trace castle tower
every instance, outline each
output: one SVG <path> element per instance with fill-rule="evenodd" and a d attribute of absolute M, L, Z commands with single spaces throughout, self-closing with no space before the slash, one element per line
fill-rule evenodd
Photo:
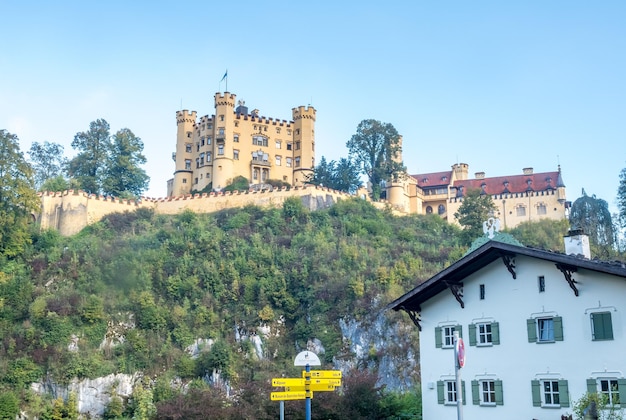
<path fill-rule="evenodd" d="M 233 150 L 234 134 L 233 130 L 235 114 L 234 112 L 236 95 L 228 92 L 220 93 L 215 93 L 215 116 L 214 121 L 215 137 L 212 185 L 214 190 L 219 190 L 229 185 L 233 178 L 233 158 L 234 154 Z"/>
<path fill-rule="evenodd" d="M 183 110 L 176 113 L 177 129 L 177 136 L 176 151 L 172 156 L 175 163 L 175 170 L 172 184 L 168 186 L 167 196 L 185 194 L 190 194 L 192 187 L 192 161 L 193 139 L 193 133 L 196 120 L 196 111 Z"/>
<path fill-rule="evenodd" d="M 312 107 L 301 106 L 292 109 L 292 115 L 294 123 L 293 132 L 293 186 L 302 186 L 312 174 L 315 166 L 314 155 L 315 157 L 315 126 L 316 110 Z"/>
<path fill-rule="evenodd" d="M 450 183 L 452 185 L 454 181 L 461 180 L 468 180 L 469 165 L 465 163 L 458 163 L 453 165 L 452 166 L 452 170 L 453 178 Z"/>
<path fill-rule="evenodd" d="M 392 180 L 388 181 L 386 191 L 387 195 L 387 199 L 391 205 L 403 211 L 408 211 L 410 206 L 408 194 L 408 178 L 407 174 L 401 174 L 397 180 Z M 402 136 L 400 136 L 398 142 L 399 149 L 395 156 L 391 157 L 394 162 L 401 163 L 403 162 L 402 153 Z"/>

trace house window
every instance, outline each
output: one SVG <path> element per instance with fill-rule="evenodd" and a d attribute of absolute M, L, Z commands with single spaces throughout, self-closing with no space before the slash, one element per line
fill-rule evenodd
<path fill-rule="evenodd" d="M 291 167 L 292 165 L 292 158 L 288 157 L 286 159 L 286 165 L 287 167 Z"/>
<path fill-rule="evenodd" d="M 485 379 L 483 380 L 473 380 L 471 384 L 472 386 L 472 397 L 474 405 L 489 406 L 503 405 L 503 401 L 502 380 Z"/>
<path fill-rule="evenodd" d="M 233 138 L 233 141 L 238 143 L 239 141 L 239 135 L 237 134 L 235 134 Z"/>
<path fill-rule="evenodd" d="M 520 205 L 516 207 L 516 215 L 519 216 L 525 216 L 526 214 L 526 208 L 522 205 Z"/>
<path fill-rule="evenodd" d="M 537 206 L 537 215 L 546 215 L 547 213 L 547 209 L 545 204 L 541 203 Z"/>
<path fill-rule="evenodd" d="M 599 378 L 597 379 L 587 379 L 587 392 L 591 394 L 595 394 L 599 392 L 603 394 L 609 406 L 620 406 L 620 390 L 626 390 L 626 379 L 610 378 Z"/>
<path fill-rule="evenodd" d="M 276 140 L 275 143 L 275 148 L 277 149 L 281 149 L 281 142 L 280 140 Z"/>
<path fill-rule="evenodd" d="M 277 166 L 281 166 L 281 161 L 282 157 L 278 155 L 276 155 L 275 158 L 275 165 Z"/>
<path fill-rule="evenodd" d="M 187 143 L 186 142 L 185 147 L 187 153 L 191 153 L 192 151 L 192 145 L 191 143 Z"/>
<path fill-rule="evenodd" d="M 611 313 L 609 312 L 599 312 L 597 313 L 591 313 L 590 318 L 591 318 L 592 338 L 593 341 L 608 340 L 613 340 L 613 335 Z"/>
<path fill-rule="evenodd" d="M 239 160 L 239 150 L 235 150 L 237 149 L 233 150 L 233 156 L 234 160 Z"/>
<path fill-rule="evenodd" d="M 435 343 L 437 348 L 452 348 L 454 345 L 454 332 L 459 330 L 459 337 L 462 337 L 462 329 L 460 325 L 447 325 L 449 326 L 435 327 Z"/>
<path fill-rule="evenodd" d="M 223 144 L 219 144 L 218 146 L 218 150 L 217 154 L 220 155 L 224 155 L 224 146 Z"/>
<path fill-rule="evenodd" d="M 457 405 L 457 385 L 455 380 L 444 380 L 442 381 L 437 381 L 438 403 L 448 405 Z M 462 399 L 464 405 L 466 401 L 465 396 L 465 384 L 463 380 L 461 384 Z"/>
<path fill-rule="evenodd" d="M 485 286 L 484 284 L 480 284 L 480 300 L 484 300 L 485 298 Z"/>
<path fill-rule="evenodd" d="M 563 341 L 562 317 L 553 316 L 555 317 L 542 317 L 530 319 L 527 320 L 528 341 L 538 343 L 552 343 L 556 341 Z"/>
<path fill-rule="evenodd" d="M 499 335 L 499 322 L 480 322 L 469 324 L 468 328 L 469 330 L 469 336 L 470 346 L 485 346 L 498 345 L 500 344 Z"/>
<path fill-rule="evenodd" d="M 540 380 L 535 380 L 531 381 L 533 402 L 533 406 L 549 408 L 569 407 L 569 399 L 568 384 L 567 380 L 544 379 Z"/>
<path fill-rule="evenodd" d="M 190 170 L 191 168 L 191 161 L 190 159 L 186 159 L 185 162 L 185 169 Z"/>
<path fill-rule="evenodd" d="M 538 279 L 538 286 L 539 292 L 545 292 L 545 277 L 543 276 L 539 276 Z"/>

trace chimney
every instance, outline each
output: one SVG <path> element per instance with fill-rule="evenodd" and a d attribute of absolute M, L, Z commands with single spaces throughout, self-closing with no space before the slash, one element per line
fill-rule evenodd
<path fill-rule="evenodd" d="M 582 230 L 578 229 L 573 229 L 568 232 L 568 235 L 564 237 L 565 251 L 566 255 L 572 255 L 576 256 L 581 255 L 587 259 L 591 259 L 591 255 L 590 248 L 589 238 Z"/>
<path fill-rule="evenodd" d="M 475 175 L 475 179 L 484 179 L 485 177 L 485 172 L 476 172 Z"/>
<path fill-rule="evenodd" d="M 532 175 L 533 173 L 534 172 L 532 167 L 526 167 L 528 168 L 523 168 L 523 175 Z"/>

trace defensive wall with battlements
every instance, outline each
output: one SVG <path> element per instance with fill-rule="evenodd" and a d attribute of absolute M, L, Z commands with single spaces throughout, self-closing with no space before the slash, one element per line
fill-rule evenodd
<path fill-rule="evenodd" d="M 126 200 L 89 194 L 82 191 L 47 192 L 39 193 L 42 205 L 38 218 L 41 229 L 55 229 L 65 236 L 74 235 L 90 224 L 98 222 L 106 215 L 117 212 L 134 211 L 139 208 L 153 209 L 155 213 L 173 215 L 188 210 L 199 213 L 210 213 L 231 208 L 241 208 L 251 204 L 263 207 L 281 207 L 287 198 L 299 197 L 306 208 L 313 210 L 328 208 L 342 199 L 354 197 L 353 195 L 322 187 L 310 185 L 300 187 L 286 188 L 271 190 L 209 193 L 161 198 L 149 198 L 143 197 L 139 200 Z"/>

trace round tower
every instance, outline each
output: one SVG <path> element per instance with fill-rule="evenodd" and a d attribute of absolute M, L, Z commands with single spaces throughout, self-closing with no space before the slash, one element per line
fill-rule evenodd
<path fill-rule="evenodd" d="M 292 115 L 294 123 L 293 128 L 293 186 L 302 186 L 313 173 L 315 165 L 315 129 L 316 109 L 310 106 L 301 106 L 292 109 Z"/>
<path fill-rule="evenodd" d="M 196 121 L 196 111 L 181 110 L 176 113 L 177 129 L 177 134 L 176 151 L 173 155 L 175 166 L 174 177 L 171 191 L 168 191 L 168 195 L 173 196 L 189 194 L 192 187 L 192 153 L 194 141 L 194 128 Z"/>
<path fill-rule="evenodd" d="M 407 212 L 410 206 L 408 195 L 408 179 L 407 174 L 404 173 L 399 175 L 396 180 L 388 180 L 386 190 L 387 200 L 391 205 L 402 211 Z M 398 150 L 392 158 L 394 162 L 402 163 L 402 136 L 400 136 L 398 140 Z"/>
<path fill-rule="evenodd" d="M 227 186 L 232 182 L 234 170 L 233 157 L 233 147 L 234 135 L 233 131 L 235 115 L 234 111 L 236 100 L 236 95 L 228 92 L 219 92 L 214 95 L 215 105 L 215 116 L 214 120 L 215 138 L 213 168 L 213 176 L 212 185 L 214 190 L 219 190 Z"/>

